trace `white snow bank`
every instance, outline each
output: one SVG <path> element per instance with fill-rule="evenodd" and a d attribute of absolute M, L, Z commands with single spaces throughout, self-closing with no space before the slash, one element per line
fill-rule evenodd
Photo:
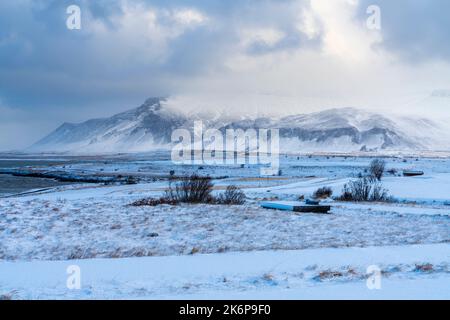
<path fill-rule="evenodd" d="M 392 280 L 388 279 L 383 280 L 383 285 L 382 290 L 368 290 L 364 283 L 359 282 L 343 283 L 336 283 L 313 287 L 307 287 L 284 289 L 278 289 L 266 288 L 248 291 L 226 292 L 211 292 L 191 294 L 182 294 L 173 296 L 169 295 L 158 297 L 160 299 L 193 300 L 206 300 L 210 299 L 221 300 L 225 300 L 229 299 L 236 300 L 446 300 L 450 299 L 450 279 L 445 276 L 431 278 L 399 279 Z"/>
<path fill-rule="evenodd" d="M 403 298 L 434 298 L 445 299 L 450 297 L 450 279 L 449 275 L 450 247 L 447 243 L 437 245 L 421 245 L 394 247 L 382 247 L 253 252 L 203 255 L 118 259 L 61 261 L 9 262 L 0 262 L 0 293 L 13 292 L 16 298 L 49 299 L 81 298 L 86 299 L 155 298 L 262 299 L 355 298 L 375 298 L 380 299 Z M 367 267 L 375 265 L 382 269 L 381 290 L 371 291 L 366 287 Z M 81 273 L 81 290 L 69 290 L 66 285 L 68 276 L 66 272 L 69 265 L 79 266 Z M 432 266 L 425 271 L 421 271 L 417 266 Z M 334 276 L 328 276 L 332 272 Z"/>
<path fill-rule="evenodd" d="M 403 199 L 421 202 L 425 202 L 429 203 L 434 202 L 446 202 L 450 204 L 450 173 L 441 173 L 439 174 L 428 175 L 416 177 L 386 177 L 383 181 L 384 186 L 389 189 L 391 195 L 399 199 Z"/>

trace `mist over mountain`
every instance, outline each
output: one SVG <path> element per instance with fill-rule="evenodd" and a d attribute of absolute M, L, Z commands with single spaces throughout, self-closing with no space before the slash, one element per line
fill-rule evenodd
<path fill-rule="evenodd" d="M 386 151 L 437 151 L 450 149 L 449 135 L 442 125 L 425 118 L 412 118 L 383 115 L 352 108 L 337 108 L 309 114 L 292 115 L 279 118 L 249 116 L 244 114 L 239 117 L 204 113 L 187 114 L 164 107 L 165 98 L 151 98 L 139 107 L 107 118 L 93 119 L 77 124 L 65 123 L 29 148 L 27 151 L 42 152 L 94 153 L 131 152 L 144 152 L 157 149 L 168 149 L 172 146 L 171 137 L 173 131 L 180 128 L 192 130 L 194 121 L 202 120 L 205 128 L 215 128 L 223 132 L 227 129 L 280 129 L 281 151 L 296 152 L 325 152 Z"/>

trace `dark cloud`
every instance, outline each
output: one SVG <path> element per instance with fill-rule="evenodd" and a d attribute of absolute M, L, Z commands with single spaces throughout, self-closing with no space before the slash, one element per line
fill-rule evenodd
<path fill-rule="evenodd" d="M 167 49 L 162 58 L 147 56 L 147 50 L 159 46 L 139 38 L 133 43 L 122 43 L 124 39 L 117 36 L 114 32 L 121 27 L 117 18 L 123 13 L 120 1 L 56 0 L 19 1 L 17 2 L 1 2 L 0 10 L 0 96 L 7 105 L 27 107 L 40 106 L 67 106 L 108 100 L 126 99 L 135 96 L 161 95 L 173 92 L 177 87 L 174 79 L 189 81 L 190 77 L 216 70 L 221 70 L 224 58 L 231 54 L 239 40 L 238 35 L 241 27 L 263 25 L 276 26 L 287 33 L 287 37 L 276 47 L 270 50 L 283 49 L 301 45 L 303 40 L 292 27 L 294 13 L 289 6 L 293 1 L 270 1 L 266 0 L 222 1 L 217 0 L 199 1 L 188 0 L 160 1 L 130 1 L 131 5 L 141 3 L 151 8 L 167 10 L 195 7 L 214 19 L 214 25 L 186 30 L 182 36 L 167 40 Z M 82 31 L 71 31 L 66 28 L 66 8 L 73 3 L 82 7 Z M 110 32 L 100 38 L 89 31 L 92 24 L 101 22 Z M 255 44 L 248 53 L 259 54 L 269 50 L 263 45 Z M 161 25 L 170 24 L 162 16 L 157 19 Z"/>
<path fill-rule="evenodd" d="M 295 23 L 299 13 L 293 5 L 296 1 L 252 0 L 232 1 L 214 0 L 130 1 L 130 3 L 143 3 L 149 7 L 160 8 L 168 10 L 195 7 L 214 19 L 214 25 L 187 30 L 181 36 L 169 39 L 163 57 L 146 56 L 145 49 L 155 47 L 153 43 L 146 43 L 144 39 L 136 39 L 136 43 L 121 43 L 113 31 L 121 27 L 116 18 L 124 12 L 119 1 L 103 0 L 32 0 L 26 1 L 1 1 L 0 6 L 0 97 L 5 104 L 20 107 L 75 105 L 130 99 L 130 97 L 169 94 L 177 90 L 181 82 L 208 72 L 222 72 L 224 58 L 232 55 L 238 42 L 240 30 L 247 27 L 273 27 L 284 33 L 285 37 L 276 46 L 257 41 L 248 47 L 246 53 L 252 55 L 259 55 L 281 50 L 320 45 L 320 37 L 312 40 L 297 31 Z M 370 4 L 379 4 L 382 10 L 383 47 L 399 53 L 410 61 L 425 60 L 438 58 L 450 60 L 450 43 L 448 39 L 450 27 L 450 2 L 446 0 L 413 0 L 381 1 L 361 0 L 358 18 L 363 19 L 367 17 L 365 10 Z M 83 12 L 83 31 L 70 31 L 65 28 L 66 8 L 72 4 L 81 5 Z M 87 31 L 93 22 L 102 22 L 110 31 L 111 39 L 100 39 Z M 300 1 L 305 7 L 309 1 Z M 160 18 L 159 23 L 169 23 Z"/>

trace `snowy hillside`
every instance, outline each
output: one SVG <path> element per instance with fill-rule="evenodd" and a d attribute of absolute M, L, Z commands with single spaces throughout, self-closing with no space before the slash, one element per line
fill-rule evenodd
<path fill-rule="evenodd" d="M 179 127 L 184 123 L 185 119 L 178 117 L 174 114 L 164 112 L 161 107 L 161 99 L 157 98 L 153 98 L 147 100 L 143 105 L 138 108 L 118 114 L 109 118 L 89 120 L 80 124 L 65 123 L 49 135 L 31 147 L 30 150 L 47 151 L 99 152 L 130 151 L 130 152 L 146 150 L 165 144 L 169 141 L 172 131 Z"/>
<path fill-rule="evenodd" d="M 427 119 L 391 117 L 351 108 L 333 109 L 315 113 L 289 116 L 277 119 L 266 117 L 253 118 L 243 115 L 239 119 L 217 114 L 188 114 L 166 107 L 166 100 L 161 98 L 150 98 L 141 107 L 115 115 L 109 118 L 94 119 L 78 124 L 65 123 L 49 135 L 32 146 L 28 151 L 89 153 L 128 152 L 144 152 L 149 150 L 170 148 L 170 141 L 173 130 L 180 128 L 192 129 L 194 120 L 202 120 L 206 127 L 213 127 L 223 131 L 228 128 L 255 129 L 280 129 L 281 145 L 282 151 L 309 152 L 338 152 L 404 150 L 449 150 L 448 134 L 442 125 Z"/>

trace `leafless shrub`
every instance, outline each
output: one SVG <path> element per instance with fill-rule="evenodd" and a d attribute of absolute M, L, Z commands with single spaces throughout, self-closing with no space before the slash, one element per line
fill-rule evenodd
<path fill-rule="evenodd" d="M 216 200 L 216 203 L 220 204 L 231 205 L 241 205 L 245 203 L 245 198 L 246 198 L 245 194 L 241 189 L 234 185 L 231 185 L 227 187 L 226 191 L 222 194 L 219 195 Z"/>
<path fill-rule="evenodd" d="M 194 174 L 188 178 L 184 179 L 180 182 L 174 184 L 170 183 L 169 188 L 166 192 L 164 198 L 174 202 L 181 203 L 210 203 L 213 199 L 211 195 L 212 190 L 214 185 L 213 184 L 210 177 L 200 177 Z"/>
<path fill-rule="evenodd" d="M 351 181 L 344 185 L 343 191 L 341 196 L 335 199 L 341 201 L 353 201 L 360 202 L 364 201 L 369 202 L 388 202 L 393 200 L 388 194 L 388 190 L 383 188 L 382 184 L 376 179 L 372 177 L 363 177 L 356 180 Z"/>
<path fill-rule="evenodd" d="M 386 163 L 384 160 L 380 159 L 374 159 L 371 163 L 369 167 L 369 171 L 371 175 L 372 176 L 378 180 L 381 181 L 382 178 L 384 174 Z"/>
<path fill-rule="evenodd" d="M 237 205 L 241 205 L 245 203 L 245 194 L 239 187 L 232 185 L 228 186 L 225 192 L 216 197 L 212 197 L 212 191 L 214 186 L 209 177 L 201 177 L 194 175 L 193 176 L 186 178 L 179 182 L 174 183 L 170 182 L 169 187 L 162 198 L 149 198 L 136 201 L 129 205 L 137 207 L 144 206 L 175 205 L 182 203 L 190 203 L 197 204 L 201 203 L 210 204 Z"/>
<path fill-rule="evenodd" d="M 317 189 L 313 194 L 313 198 L 316 199 L 325 199 L 331 197 L 333 193 L 333 190 L 329 187 L 324 187 Z"/>

